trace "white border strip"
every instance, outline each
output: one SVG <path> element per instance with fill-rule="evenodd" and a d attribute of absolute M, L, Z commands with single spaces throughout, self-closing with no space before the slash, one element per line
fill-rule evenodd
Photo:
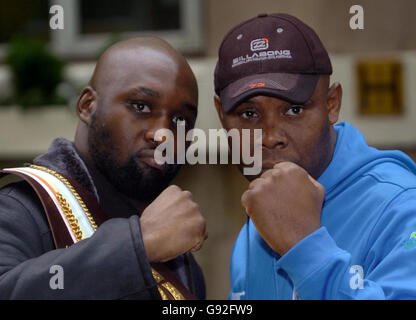
<path fill-rule="evenodd" d="M 59 212 L 69 232 L 74 243 L 77 242 L 75 235 L 74 235 L 65 215 L 61 209 L 60 205 L 56 197 L 45 183 L 32 173 L 27 171 L 27 168 L 14 168 L 12 169 L 4 169 L 4 171 L 9 172 L 15 172 L 15 171 L 28 175 L 42 186 L 43 188 L 48 194 L 53 201 Z"/>

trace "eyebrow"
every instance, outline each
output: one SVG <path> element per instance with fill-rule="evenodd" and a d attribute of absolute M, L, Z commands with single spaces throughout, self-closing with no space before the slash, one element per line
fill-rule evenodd
<path fill-rule="evenodd" d="M 253 99 L 249 99 L 242 102 L 242 103 L 232 110 L 235 111 L 236 111 L 243 107 L 242 106 L 246 105 L 251 106 L 255 106 L 259 104 L 257 102 L 252 100 Z"/>
<path fill-rule="evenodd" d="M 133 88 L 127 92 L 130 94 L 137 95 L 146 95 L 157 98 L 161 98 L 162 96 L 160 93 L 149 88 L 143 87 L 136 87 L 138 88 Z M 193 113 L 197 114 L 198 109 L 197 108 L 195 105 L 187 103 L 186 102 L 183 106 L 187 109 Z"/>
<path fill-rule="evenodd" d="M 157 98 L 161 98 L 163 96 L 158 92 L 153 90 L 145 87 L 136 87 L 138 88 L 133 88 L 130 90 L 129 91 L 130 94 L 141 95 L 146 95 Z"/>

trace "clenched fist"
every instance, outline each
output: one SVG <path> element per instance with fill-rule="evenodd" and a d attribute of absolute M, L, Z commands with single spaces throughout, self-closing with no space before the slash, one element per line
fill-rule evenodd
<path fill-rule="evenodd" d="M 243 205 L 258 231 L 262 237 L 274 251 L 283 255 L 298 242 L 311 233 L 320 227 L 320 217 L 325 191 L 322 185 L 312 178 L 304 169 L 293 163 L 289 162 L 282 162 L 277 164 L 271 169 L 264 172 L 261 176 L 250 183 L 248 190 L 243 193 L 241 200 Z"/>
<path fill-rule="evenodd" d="M 171 185 L 162 192 L 144 211 L 140 219 L 143 240 L 148 260 L 151 262 L 165 262 L 189 251 L 195 251 L 201 249 L 204 240 L 208 237 L 205 220 L 201 214 L 198 205 L 192 200 L 192 196 L 190 192 L 181 190 L 178 186 Z"/>

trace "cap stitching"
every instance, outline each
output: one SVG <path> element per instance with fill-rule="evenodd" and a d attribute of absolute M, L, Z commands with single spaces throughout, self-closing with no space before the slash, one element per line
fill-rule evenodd
<path fill-rule="evenodd" d="M 307 46 L 312 58 L 314 66 L 315 71 L 317 71 L 317 69 L 314 55 L 313 54 L 308 42 L 302 31 L 300 29 L 296 24 L 287 18 L 283 16 L 278 16 L 280 17 L 272 16 L 276 18 L 281 18 L 281 19 L 286 21 L 290 23 L 299 31 Z"/>

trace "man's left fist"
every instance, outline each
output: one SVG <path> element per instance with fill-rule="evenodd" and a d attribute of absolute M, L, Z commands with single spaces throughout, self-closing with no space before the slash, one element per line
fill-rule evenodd
<path fill-rule="evenodd" d="M 325 190 L 323 186 L 311 177 L 304 169 L 293 163 L 289 162 L 282 162 L 277 164 L 271 169 L 266 171 L 258 178 L 252 181 L 246 191 L 242 194 L 241 202 L 256 228 L 262 237 L 274 251 L 281 255 L 284 254 L 298 242 L 314 231 L 320 228 L 320 215 L 325 194 Z"/>

